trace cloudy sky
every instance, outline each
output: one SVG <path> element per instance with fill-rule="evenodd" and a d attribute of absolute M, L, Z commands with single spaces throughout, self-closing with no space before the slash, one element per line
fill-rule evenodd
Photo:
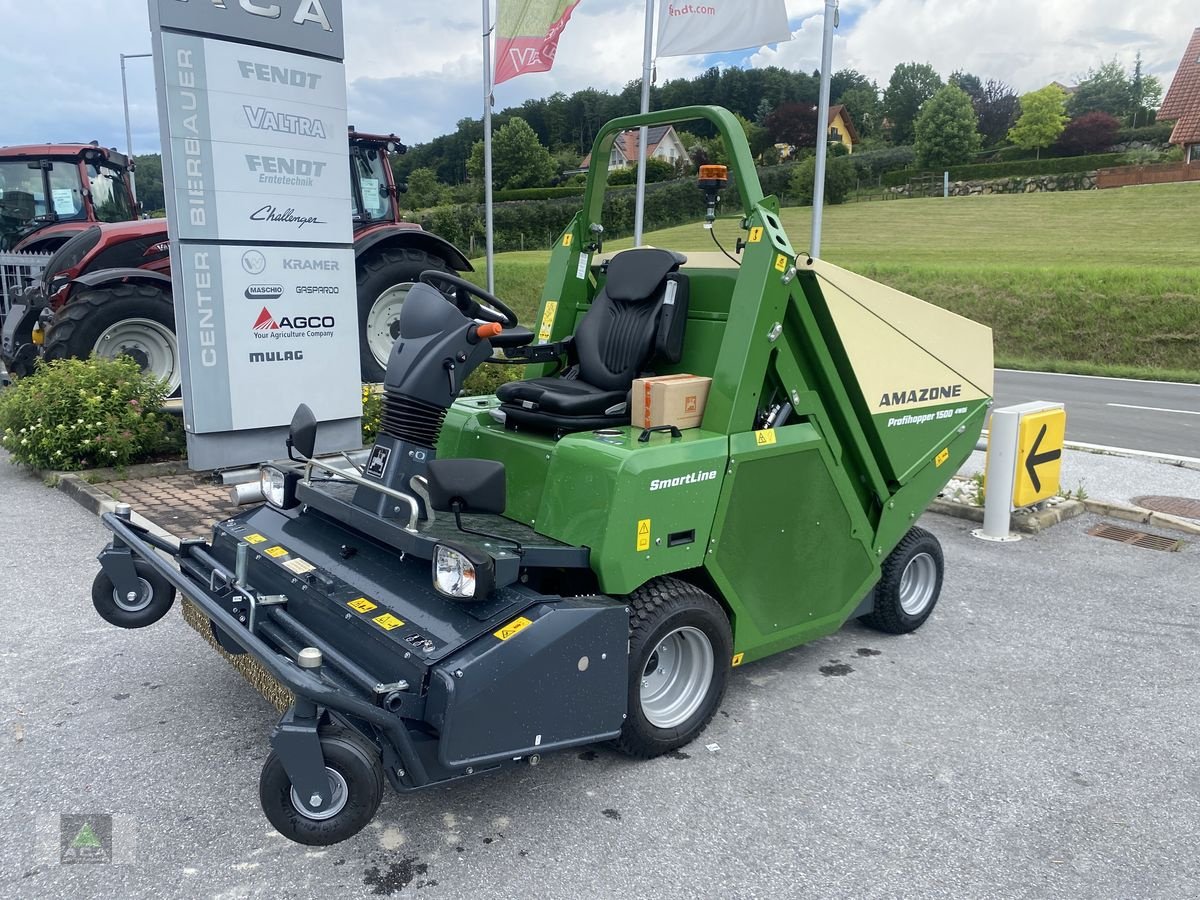
<path fill-rule="evenodd" d="M 1128 66 L 1140 49 L 1147 71 L 1169 80 L 1200 16 L 1195 0 L 1160 0 L 1138 3 L 1127 0 L 843 0 L 833 67 L 853 67 L 884 84 L 897 62 L 930 62 L 944 77 L 957 68 L 1006 81 L 1021 93 L 1055 80 L 1073 84 L 1091 67 L 1114 56 Z M 0 144 L 94 139 L 124 149 L 119 54 L 150 50 L 146 0 L 0 0 Z M 422 142 L 450 130 L 460 118 L 479 115 L 482 107 L 480 3 L 439 0 L 345 0 L 350 120 L 362 130 L 395 132 L 408 142 Z M 554 92 L 588 88 L 617 89 L 640 75 L 644 0 L 582 0 L 562 39 L 553 72 L 523 76 L 498 87 L 497 109 Z M 662 60 L 658 79 L 696 74 L 711 65 L 779 66 L 810 71 L 818 67 L 823 0 L 786 0 L 794 41 L 752 52 Z M 145 152 L 159 149 L 150 60 L 128 60 L 135 151 Z"/>

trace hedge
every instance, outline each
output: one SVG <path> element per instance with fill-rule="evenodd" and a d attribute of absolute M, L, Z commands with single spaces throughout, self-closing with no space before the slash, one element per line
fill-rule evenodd
<path fill-rule="evenodd" d="M 585 187 L 581 185 L 570 186 L 518 189 L 496 191 L 493 195 L 495 202 L 531 200 L 541 200 L 580 196 L 584 193 Z"/>
<path fill-rule="evenodd" d="M 1119 165 L 1125 161 L 1125 153 L 1111 153 L 1085 156 L 1054 158 L 1038 160 L 1020 160 L 996 163 L 956 166 L 949 169 L 950 181 L 970 181 L 1011 177 L 1026 177 L 1042 175 L 1067 174 L 1090 171 L 1098 168 Z M 883 174 L 882 181 L 884 187 L 902 186 L 921 175 L 938 174 L 908 169 Z"/>
<path fill-rule="evenodd" d="M 1135 128 L 1126 128 L 1118 131 L 1114 142 L 1118 144 L 1141 142 L 1168 144 L 1174 123 L 1169 121 L 1159 123 Z"/>

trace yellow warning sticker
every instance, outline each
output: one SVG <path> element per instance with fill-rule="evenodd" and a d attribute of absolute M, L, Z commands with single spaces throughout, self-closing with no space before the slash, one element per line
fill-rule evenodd
<path fill-rule="evenodd" d="M 284 557 L 290 552 L 281 546 L 275 546 L 271 548 L 269 548 L 264 552 L 268 555 L 274 558 Z"/>
<path fill-rule="evenodd" d="M 404 625 L 405 623 L 390 613 L 386 613 L 379 616 L 374 617 L 373 621 L 383 629 L 389 631 Z"/>
<path fill-rule="evenodd" d="M 531 620 L 525 617 L 519 617 L 493 633 L 495 637 L 503 641 L 507 640 L 526 628 L 533 624 Z"/>
<path fill-rule="evenodd" d="M 939 452 L 935 458 L 935 466 L 940 468 L 949 458 L 949 448 L 945 448 Z"/>
<path fill-rule="evenodd" d="M 650 545 L 651 527 L 651 519 L 643 519 L 638 521 L 637 530 L 637 534 L 636 547 L 638 552 L 649 550 Z"/>
<path fill-rule="evenodd" d="M 778 272 L 785 272 L 788 265 L 788 258 L 781 254 L 777 256 L 774 267 Z"/>
<path fill-rule="evenodd" d="M 762 446 L 773 445 L 777 443 L 777 437 L 774 429 L 767 429 L 754 432 L 757 446 Z"/>
<path fill-rule="evenodd" d="M 283 563 L 284 567 L 296 574 L 304 574 L 313 571 L 316 567 L 307 561 L 301 558 L 294 558 Z"/>
<path fill-rule="evenodd" d="M 550 340 L 556 315 L 558 305 L 558 301 L 550 300 L 546 304 L 541 325 L 538 336 L 540 341 L 546 341 Z"/>
<path fill-rule="evenodd" d="M 760 242 L 762 238 L 764 230 L 760 225 L 755 227 L 751 228 L 749 232 L 748 243 L 753 243 Z"/>
<path fill-rule="evenodd" d="M 266 538 L 260 534 L 255 533 L 246 536 L 243 540 L 252 545 L 261 543 L 266 541 Z"/>
<path fill-rule="evenodd" d="M 569 234 L 564 235 L 562 245 L 565 247 L 571 247 L 573 240 L 573 234 L 567 233 Z"/>
<path fill-rule="evenodd" d="M 367 613 L 377 608 L 377 605 L 364 597 L 360 597 L 347 602 L 347 606 L 361 613 Z"/>
<path fill-rule="evenodd" d="M 742 664 L 744 653 L 738 653 L 733 656 L 731 665 L 734 667 L 740 666 Z"/>

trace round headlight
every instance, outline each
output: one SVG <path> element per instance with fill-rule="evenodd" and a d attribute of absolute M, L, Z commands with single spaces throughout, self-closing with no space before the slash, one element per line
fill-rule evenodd
<path fill-rule="evenodd" d="M 476 582 L 476 572 L 474 564 L 463 554 L 452 548 L 442 544 L 435 547 L 434 562 L 434 584 L 438 591 L 446 596 L 458 598 L 469 598 L 475 596 Z"/>
<path fill-rule="evenodd" d="M 287 485 L 286 478 L 283 472 L 276 468 L 264 465 L 260 470 L 260 488 L 264 498 L 269 504 L 278 508 L 285 508 L 287 501 Z"/>

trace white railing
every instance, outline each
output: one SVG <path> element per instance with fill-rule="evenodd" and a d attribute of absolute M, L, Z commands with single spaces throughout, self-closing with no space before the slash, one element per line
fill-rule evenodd
<path fill-rule="evenodd" d="M 41 274 L 52 254 L 48 253 L 7 253 L 0 253 L 0 321 L 2 321 L 17 296 L 29 286 Z"/>

